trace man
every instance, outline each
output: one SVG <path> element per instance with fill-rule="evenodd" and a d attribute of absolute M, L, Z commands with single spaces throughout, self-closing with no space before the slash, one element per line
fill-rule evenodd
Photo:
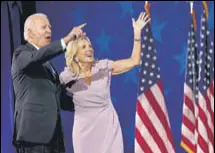
<path fill-rule="evenodd" d="M 60 115 L 60 107 L 61 105 L 60 100 L 59 79 L 56 71 L 50 62 L 48 61 L 64 52 L 67 44 L 76 37 L 84 35 L 82 29 L 86 24 L 81 25 L 72 29 L 72 31 L 66 36 L 60 40 L 51 43 L 51 37 L 52 35 L 50 22 L 45 14 L 34 14 L 29 16 L 25 22 L 24 29 L 24 38 L 29 43 L 20 46 L 14 51 L 11 70 L 14 90 L 15 94 L 14 133 L 14 144 L 18 153 L 65 153 Z M 72 99 L 70 99 L 70 103 L 72 103 Z"/>

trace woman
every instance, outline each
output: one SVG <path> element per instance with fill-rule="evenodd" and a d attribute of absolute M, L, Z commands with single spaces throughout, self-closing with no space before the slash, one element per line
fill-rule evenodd
<path fill-rule="evenodd" d="M 61 83 L 65 84 L 75 80 L 75 83 L 69 88 L 67 88 L 67 92 L 73 94 L 73 99 L 75 107 L 73 134 L 73 144 L 75 153 L 123 153 L 123 142 L 120 124 L 118 118 L 117 114 L 111 102 L 110 93 L 110 87 L 111 75 L 121 74 L 130 70 L 140 63 L 141 41 L 141 32 L 143 28 L 149 21 L 145 13 L 141 12 L 137 21 L 133 19 L 132 20 L 134 31 L 134 48 L 131 57 L 123 60 L 113 61 L 106 59 L 98 61 L 94 61 L 94 50 L 93 50 L 89 39 L 85 37 L 78 38 L 68 44 L 66 54 L 66 64 L 67 66 L 60 75 Z"/>

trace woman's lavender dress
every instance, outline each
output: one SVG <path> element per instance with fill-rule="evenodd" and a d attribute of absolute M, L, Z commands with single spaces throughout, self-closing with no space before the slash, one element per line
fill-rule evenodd
<path fill-rule="evenodd" d="M 118 118 L 118 116 L 112 104 L 110 96 L 110 89 L 111 75 L 112 61 L 105 59 L 100 61 L 93 65 L 92 70 L 93 75 L 91 84 L 89 85 L 85 83 L 84 79 L 74 77 L 67 67 L 64 70 L 60 75 L 61 83 L 67 83 L 73 80 L 77 80 L 75 84 L 71 88 L 67 88 L 68 94 L 71 93 L 73 94 L 73 99 L 75 106 L 75 110 L 73 132 L 73 145 L 75 153 L 123 153 L 123 142 L 120 124 Z"/>

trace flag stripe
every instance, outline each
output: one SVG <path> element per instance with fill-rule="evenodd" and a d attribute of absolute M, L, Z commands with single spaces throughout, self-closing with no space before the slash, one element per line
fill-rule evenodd
<path fill-rule="evenodd" d="M 141 107 L 143 106 L 139 106 L 138 108 L 137 106 L 138 112 L 138 113 L 140 117 L 143 122 L 143 123 L 146 127 L 149 132 L 156 141 L 159 148 L 160 148 L 161 152 L 166 152 L 166 153 L 168 152 L 166 147 L 162 139 L 159 135 L 156 128 L 153 126 L 152 122 L 149 118 L 149 114 L 148 113 L 150 112 L 146 113 L 145 110 Z M 139 105 L 141 104 L 139 103 L 138 103 Z"/>
<path fill-rule="evenodd" d="M 161 81 L 159 81 L 157 85 L 156 85 L 151 88 L 154 93 L 155 93 L 154 96 L 156 99 L 158 105 L 159 103 L 159 96 L 160 98 L 160 102 L 162 102 L 162 103 L 161 107 L 164 113 L 165 117 L 163 115 L 163 120 L 160 121 L 163 122 L 164 125 L 166 125 L 165 127 L 166 129 L 165 128 L 167 135 L 167 136 L 171 144 L 171 146 L 170 146 L 173 150 L 174 152 L 175 148 L 174 150 L 174 145 L 173 138 L 171 134 L 171 130 L 169 120 L 168 113 L 166 107 L 165 101 L 164 100 L 164 96 L 161 96 L 164 95 L 163 90 L 164 92 L 163 87 Z M 158 94 L 161 93 L 163 94 L 161 95 Z M 155 91 L 159 91 L 159 92 L 155 92 Z M 160 113 L 159 115 L 161 115 Z M 159 87 L 159 90 L 158 89 Z"/>
<path fill-rule="evenodd" d="M 189 153 L 195 153 L 195 149 L 196 151 L 195 146 L 195 145 L 190 142 L 188 138 L 187 140 L 186 136 L 185 138 L 184 135 L 182 135 L 182 139 L 181 146 Z"/>
<path fill-rule="evenodd" d="M 142 151 L 143 149 L 146 153 L 147 152 L 151 153 L 152 151 L 148 144 L 146 142 L 144 138 L 142 138 L 146 136 L 145 133 L 142 137 L 140 131 L 139 132 L 138 127 L 136 127 L 136 138 L 139 143 L 140 144 L 141 144 Z M 141 117 L 138 115 L 138 114 L 142 113 L 139 111 L 141 106 L 139 101 L 138 103 L 137 101 L 137 113 L 138 111 L 137 115 L 136 116 L 137 120 L 141 121 L 140 120 L 142 119 L 137 119 Z M 141 132 L 142 130 L 144 129 L 140 127 Z M 154 141 L 149 141 L 152 142 Z M 142 125 L 143 127 L 143 124 Z"/>
<path fill-rule="evenodd" d="M 214 95 L 214 85 L 212 84 L 211 83 L 210 88 L 211 95 Z"/>
<path fill-rule="evenodd" d="M 193 101 L 188 97 L 186 93 L 185 92 L 184 102 L 186 107 L 188 107 L 191 113 L 195 114 L 194 111 L 194 101 Z M 195 116 L 195 115 L 194 114 L 194 116 Z"/>
<path fill-rule="evenodd" d="M 195 125 L 195 121 L 196 121 L 194 112 L 190 110 L 187 106 L 187 104 L 186 106 L 184 102 L 183 109 L 183 114 L 187 119 L 188 121 L 189 119 L 190 124 Z"/>
<path fill-rule="evenodd" d="M 154 149 L 152 150 L 157 153 L 161 153 L 161 152 L 156 142 L 151 135 L 141 120 L 137 112 L 136 115 L 136 124 L 137 122 L 136 127 L 138 129 L 141 134 L 143 138 L 146 142 L 149 147 Z M 141 106 L 140 104 L 139 106 Z"/>
<path fill-rule="evenodd" d="M 197 153 L 204 153 L 200 146 L 198 144 L 197 147 Z"/>
<path fill-rule="evenodd" d="M 210 105 L 211 109 L 213 116 L 212 114 L 213 118 L 212 119 L 214 123 L 214 87 L 212 83 L 210 86 L 210 90 L 209 88 L 210 91 L 208 97 L 210 97 Z"/>
<path fill-rule="evenodd" d="M 170 131 L 171 131 L 169 125 L 168 120 L 167 122 L 168 116 L 166 116 L 167 112 L 165 108 L 162 109 L 159 104 L 164 98 L 163 98 L 162 94 L 159 95 L 160 92 L 161 94 L 161 83 L 158 83 L 158 85 L 155 84 L 155 85 L 151 87 L 151 90 L 146 91 L 145 94 L 147 100 L 150 101 L 150 104 L 156 115 L 156 117 L 151 119 L 159 119 L 161 124 L 162 124 L 163 129 L 162 128 L 158 128 L 166 131 L 162 131 L 161 134 L 166 134 L 161 138 L 166 138 L 166 135 L 169 140 L 165 140 L 164 142 L 169 142 L 170 140 L 170 144 L 167 145 L 168 151 L 169 149 L 174 150 L 173 146 L 173 142 L 172 137 Z M 156 96 L 159 96 L 160 98 L 159 103 L 157 100 L 159 98 L 155 99 Z M 161 105 L 164 106 L 164 105 L 165 104 Z"/>
<path fill-rule="evenodd" d="M 207 102 L 207 108 L 210 115 L 210 120 L 209 120 L 214 126 L 214 116 L 213 111 L 211 105 L 212 107 L 211 99 L 213 99 L 213 95 L 212 97 L 211 93 L 209 88 L 205 96 L 205 98 Z"/>
<path fill-rule="evenodd" d="M 203 153 L 208 153 L 209 152 L 208 149 L 208 145 L 206 141 L 202 138 L 202 135 L 198 135 L 198 145 L 201 149 Z M 197 152 L 202 152 L 198 149 L 197 147 Z"/>
<path fill-rule="evenodd" d="M 204 112 L 201 107 L 200 105 L 199 107 L 199 111 L 198 126 L 198 143 L 201 148 L 204 152 L 204 153 L 208 153 L 209 152 L 208 147 L 208 142 L 207 144 L 208 139 L 207 136 L 208 138 L 207 129 L 207 118 Z"/>
<path fill-rule="evenodd" d="M 198 122 L 200 123 L 198 124 L 200 128 L 199 132 L 199 136 L 200 134 L 202 138 L 205 142 L 204 141 L 205 145 L 207 143 L 211 143 L 211 145 L 215 144 L 213 142 L 213 135 L 211 130 L 208 125 L 206 118 L 207 118 L 205 114 L 201 108 L 200 109 L 200 115 L 199 113 L 200 118 Z"/>
<path fill-rule="evenodd" d="M 214 116 L 212 112 L 210 100 L 210 90 L 209 88 L 205 95 L 204 98 L 205 96 L 206 107 L 209 114 L 208 119 L 208 121 L 213 123 L 214 124 L 213 116 Z"/>
<path fill-rule="evenodd" d="M 153 153 L 145 141 L 142 137 L 138 129 L 136 129 L 136 140 L 137 140 L 140 145 L 141 143 L 141 149 L 147 151 L 149 153 Z"/>
<path fill-rule="evenodd" d="M 165 145 L 170 152 L 175 150 L 173 148 L 171 145 L 170 141 L 168 140 L 168 136 L 166 131 L 161 122 L 163 120 L 158 118 L 160 117 L 156 114 L 156 112 L 153 108 L 153 104 L 148 102 L 150 101 L 148 100 L 146 95 L 148 95 L 146 94 L 142 96 L 140 96 L 139 101 L 140 99 L 144 102 L 140 104 L 144 110 L 149 110 L 150 112 L 149 114 L 147 113 L 150 120 L 153 121 L 152 123 L 155 128 L 157 128 L 158 129 L 156 129 L 159 135 L 163 140 L 163 141 L 165 144 Z M 152 90 L 153 88 L 157 86 L 156 85 L 151 88 Z M 151 97 L 154 95 L 149 95 L 147 96 Z M 154 92 L 156 92 L 155 89 Z M 161 112 L 160 115 L 162 114 Z M 161 127 L 159 128 L 156 127 Z M 167 124 L 166 126 L 168 126 Z"/>
<path fill-rule="evenodd" d="M 193 102 L 195 101 L 194 96 L 194 94 L 191 88 L 185 83 L 184 86 L 184 92 L 190 101 Z M 191 110 L 192 110 L 192 109 L 191 108 Z"/>
<path fill-rule="evenodd" d="M 141 143 L 140 143 L 143 149 L 142 150 L 146 152 L 146 153 L 151 151 L 152 153 L 152 150 L 149 148 L 153 148 L 153 151 L 159 153 L 161 153 L 161 152 L 156 142 L 151 135 L 141 120 L 137 112 L 136 117 L 136 124 L 137 122 L 136 130 L 140 130 L 138 131 L 140 134 L 142 139 L 144 140 L 141 140 L 145 142 Z M 137 107 L 141 107 L 140 105 Z"/>
<path fill-rule="evenodd" d="M 206 138 L 205 139 L 205 140 L 209 139 L 209 140 L 213 145 L 214 143 L 213 133 L 212 130 L 213 132 L 213 127 L 210 128 L 208 122 L 211 122 L 209 121 L 213 122 L 211 118 L 210 113 L 207 109 L 211 107 L 207 105 L 210 103 L 210 102 L 207 96 L 203 97 L 201 93 L 199 95 L 200 102 L 199 103 L 199 109 L 200 113 L 199 116 L 201 120 L 203 123 L 203 125 L 206 130 L 207 131 L 203 131 L 205 132 L 203 133 Z"/>
<path fill-rule="evenodd" d="M 168 114 L 166 108 L 164 97 L 163 89 L 161 81 L 158 82 L 158 83 L 151 87 L 151 91 L 153 94 L 153 96 L 155 100 L 159 106 L 160 110 L 157 111 L 162 111 L 164 114 L 164 119 L 165 117 L 164 124 L 165 125 L 167 125 L 167 123 L 169 127 L 170 125 L 168 117 Z"/>
<path fill-rule="evenodd" d="M 195 133 L 191 131 L 187 128 L 188 127 L 183 124 L 182 127 L 182 136 L 188 139 L 189 139 L 190 143 L 195 144 L 195 136 L 194 138 Z"/>
<path fill-rule="evenodd" d="M 135 139 L 135 152 L 138 153 L 144 153 L 144 152 L 141 147 L 137 141 L 137 139 Z"/>
<path fill-rule="evenodd" d="M 182 127 L 183 125 L 187 127 L 185 128 L 188 128 L 190 132 L 192 132 L 194 135 L 195 126 L 196 125 L 191 122 L 190 121 L 184 114 L 183 119 L 183 123 Z"/>

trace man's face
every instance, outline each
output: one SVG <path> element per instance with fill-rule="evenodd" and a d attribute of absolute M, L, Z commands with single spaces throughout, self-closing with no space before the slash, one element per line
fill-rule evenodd
<path fill-rule="evenodd" d="M 33 24 L 31 28 L 29 29 L 30 31 L 29 30 L 30 39 L 31 37 L 33 43 L 38 47 L 40 48 L 45 46 L 49 44 L 50 44 L 51 40 L 51 26 L 48 19 L 45 17 L 44 17 L 38 16 L 40 17 L 35 17 L 35 19 L 33 19 Z"/>

